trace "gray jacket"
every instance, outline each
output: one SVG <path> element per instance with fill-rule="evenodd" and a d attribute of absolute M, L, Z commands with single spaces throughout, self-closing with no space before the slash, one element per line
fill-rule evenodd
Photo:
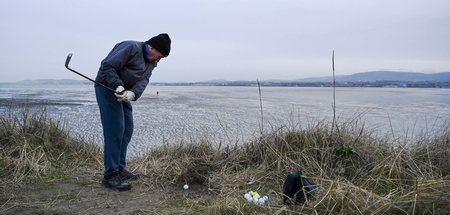
<path fill-rule="evenodd" d="M 135 100 L 137 100 L 142 94 L 149 82 L 149 79 L 152 74 L 153 69 L 157 66 L 157 62 L 150 62 L 148 46 L 144 42 L 132 41 L 124 41 L 115 45 L 115 46 L 102 62 L 95 81 L 97 81 L 115 90 L 118 86 L 123 86 L 126 90 L 130 90 L 135 93 Z"/>

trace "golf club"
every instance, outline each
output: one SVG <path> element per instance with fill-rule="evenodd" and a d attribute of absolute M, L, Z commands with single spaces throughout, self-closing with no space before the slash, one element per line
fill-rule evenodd
<path fill-rule="evenodd" d="M 65 67 L 69 70 L 89 80 L 109 90 L 115 93 L 116 93 L 116 91 L 109 87 L 90 78 L 70 68 L 69 67 L 69 63 L 73 54 L 71 53 L 69 53 L 66 59 L 65 63 Z"/>

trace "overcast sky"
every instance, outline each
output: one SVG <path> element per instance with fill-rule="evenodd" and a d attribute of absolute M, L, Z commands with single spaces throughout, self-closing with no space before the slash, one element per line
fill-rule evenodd
<path fill-rule="evenodd" d="M 172 49 L 169 57 L 162 60 L 154 71 L 151 81 L 184 82 L 224 79 L 229 80 L 246 80 L 293 79 L 331 75 L 331 53 L 335 50 L 336 74 L 351 74 L 359 72 L 379 70 L 411 71 L 428 73 L 450 71 L 450 0 L 233 0 L 161 0 L 157 1 L 143 0 L 42 0 L 38 1 L 22 0 L 3 0 L 0 9 L 0 65 L 1 83 L 29 79 L 83 79 L 63 68 L 67 53 L 74 53 L 70 66 L 88 76 L 95 78 L 101 61 L 116 43 L 125 40 L 144 41 L 157 34 L 167 31 L 172 39 Z"/>

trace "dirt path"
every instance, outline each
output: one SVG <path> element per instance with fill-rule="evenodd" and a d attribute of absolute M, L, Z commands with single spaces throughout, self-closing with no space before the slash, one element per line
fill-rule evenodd
<path fill-rule="evenodd" d="M 27 185 L 17 188 L 2 188 L 2 193 L 0 196 L 0 214 L 155 214 L 164 214 L 159 211 L 164 204 L 168 207 L 174 203 L 188 197 L 193 198 L 198 195 L 201 189 L 199 187 L 187 190 L 176 188 L 177 186 L 162 188 L 157 188 L 149 184 L 150 178 L 142 178 L 136 181 L 131 181 L 132 187 L 131 191 L 121 192 L 105 188 L 101 184 L 101 175 L 97 174 L 93 176 L 87 175 L 75 176 L 62 180 L 41 184 L 33 184 Z"/>

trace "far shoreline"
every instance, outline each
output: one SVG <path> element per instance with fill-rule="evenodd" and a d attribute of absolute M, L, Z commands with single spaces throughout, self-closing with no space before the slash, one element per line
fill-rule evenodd
<path fill-rule="evenodd" d="M 450 88 L 450 82 L 428 81 L 387 81 L 345 82 L 338 82 L 334 83 L 336 88 L 411 88 L 442 88 L 446 89 Z M 225 87 L 258 87 L 257 81 L 225 81 L 219 82 L 153 82 L 149 83 L 149 86 L 183 86 L 208 87 L 212 86 Z M 0 88 L 4 87 L 13 86 L 29 87 L 36 86 L 63 85 L 71 86 L 72 85 L 93 85 L 91 82 L 83 80 L 67 79 L 45 79 L 41 80 L 29 80 L 13 82 L 0 82 Z M 260 81 L 260 87 L 300 87 L 323 88 L 333 88 L 333 82 L 308 82 L 286 81 Z"/>

